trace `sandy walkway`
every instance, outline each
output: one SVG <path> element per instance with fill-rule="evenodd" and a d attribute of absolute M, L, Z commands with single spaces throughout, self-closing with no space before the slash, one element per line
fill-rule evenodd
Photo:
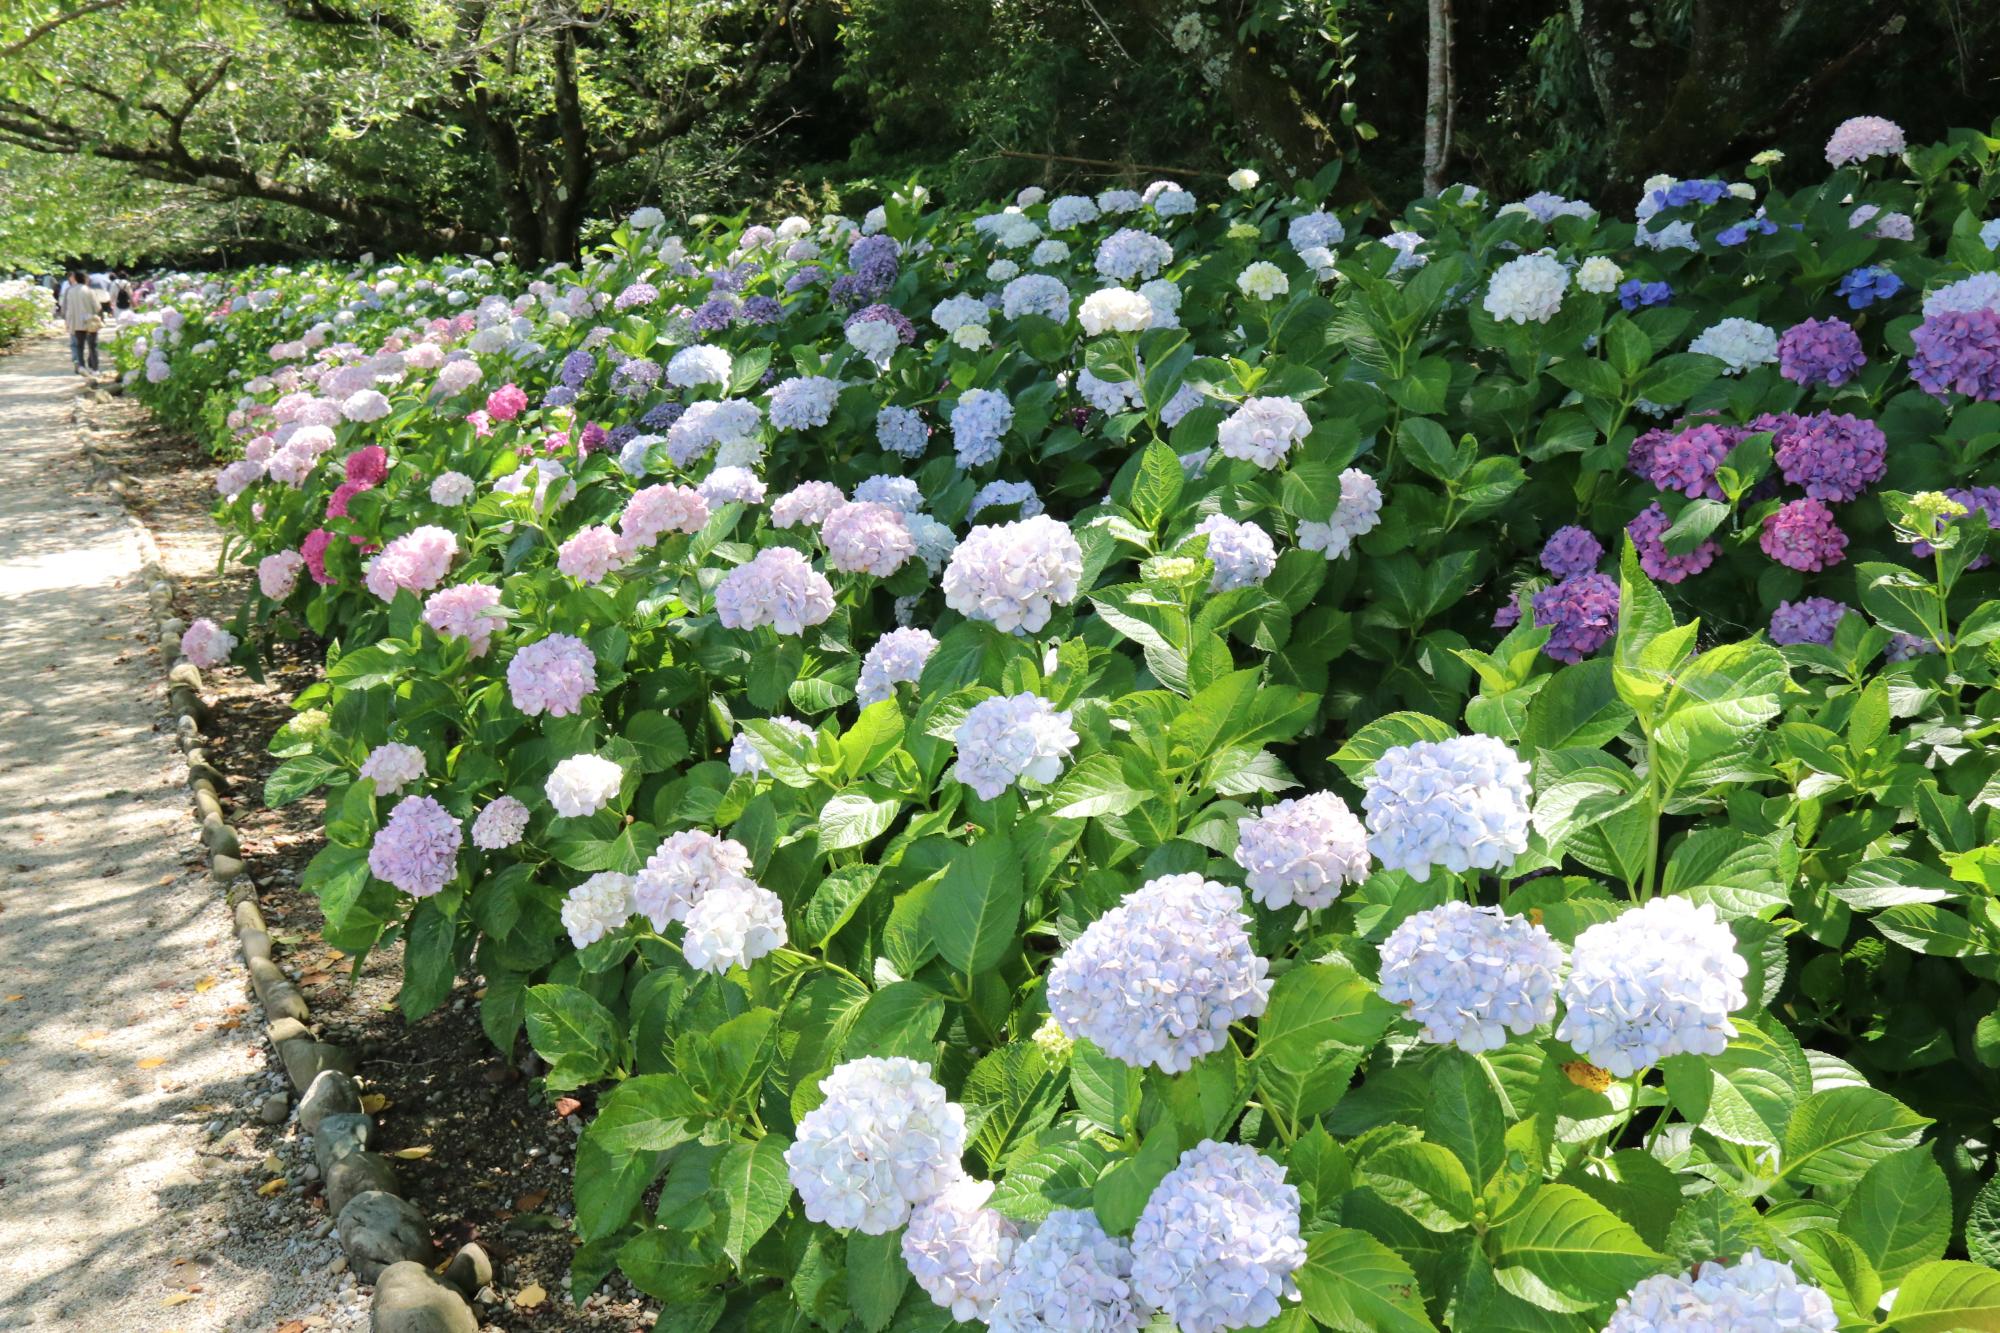
<path fill-rule="evenodd" d="M 259 1013 L 248 1002 L 221 895 L 202 869 L 178 749 L 162 730 L 161 660 L 149 644 L 139 542 L 112 496 L 85 490 L 89 471 L 68 424 L 78 386 L 58 338 L 0 360 L 0 1328 L 99 1329 L 129 1333 L 269 1329 L 305 1313 L 304 1329 L 343 1325 L 323 1244 L 297 1238 L 297 1198 L 259 1196 L 269 1150 L 284 1130 L 253 1123 L 270 1084 Z"/>

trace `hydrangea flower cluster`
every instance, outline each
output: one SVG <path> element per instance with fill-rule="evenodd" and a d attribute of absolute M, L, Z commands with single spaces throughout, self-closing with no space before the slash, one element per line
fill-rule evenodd
<path fill-rule="evenodd" d="M 1842 560 L 1848 539 L 1827 507 L 1818 499 L 1804 498 L 1788 502 L 1766 518 L 1759 534 L 1759 545 L 1771 559 L 1790 568 L 1804 572 L 1817 572 Z"/>
<path fill-rule="evenodd" d="M 1487 313 L 1496 320 L 1523 325 L 1530 322 L 1545 324 L 1558 312 L 1569 283 L 1569 271 L 1554 255 L 1543 253 L 1518 257 L 1502 265 L 1492 276 L 1482 304 Z"/>
<path fill-rule="evenodd" d="M 1781 601 L 1771 617 L 1769 635 L 1771 642 L 1777 645 L 1813 644 L 1831 645 L 1840 620 L 1852 610 L 1844 603 L 1824 597 L 1814 596 L 1795 601 Z"/>
<path fill-rule="evenodd" d="M 2000 401 L 2000 313 L 1989 308 L 1966 311 L 1949 311 L 1927 316 L 1911 335 L 1915 349 L 1907 364 L 1911 375 L 1923 390 L 1941 399 L 1954 392 L 1976 401 Z"/>
<path fill-rule="evenodd" d="M 894 697 L 896 684 L 900 682 L 917 682 L 927 661 L 938 645 L 937 639 L 928 631 L 918 628 L 899 628 L 885 633 L 866 653 L 861 666 L 856 691 L 857 702 L 863 707 Z"/>
<path fill-rule="evenodd" d="M 305 566 L 305 559 L 298 551 L 283 550 L 264 557 L 258 562 L 257 573 L 260 590 L 265 597 L 278 601 L 288 598 L 296 586 L 299 575 Z"/>
<path fill-rule="evenodd" d="M 596 688 L 594 653 L 583 640 L 565 633 L 553 633 L 518 650 L 507 669 L 510 698 L 517 708 L 529 716 L 565 717 L 577 712 L 584 697 Z"/>
<path fill-rule="evenodd" d="M 1633 541 L 1643 571 L 1652 579 L 1671 584 L 1676 584 L 1707 569 L 1721 550 L 1714 540 L 1705 540 L 1687 554 L 1671 554 L 1665 547 L 1664 536 L 1672 524 L 1657 501 L 1628 523 L 1626 531 Z"/>
<path fill-rule="evenodd" d="M 433 797 L 415 796 L 399 801 L 372 841 L 368 858 L 370 873 L 417 899 L 440 893 L 456 874 L 456 857 L 463 841 L 458 821 Z"/>
<path fill-rule="evenodd" d="M 1253 901 L 1275 910 L 1291 906 L 1317 910 L 1333 904 L 1345 887 L 1365 881 L 1370 865 L 1366 831 L 1345 803 L 1334 793 L 1321 792 L 1268 805 L 1255 816 L 1238 819 L 1238 845 L 1233 858 L 1244 871 Z"/>
<path fill-rule="evenodd" d="M 986 1205 L 994 1185 L 967 1177 L 948 1185 L 940 1194 L 914 1207 L 900 1244 L 902 1257 L 919 1287 L 958 1321 L 989 1320 L 1021 1238 L 1015 1222 Z"/>
<path fill-rule="evenodd" d="M 1548 572 L 1560 580 L 1593 571 L 1605 553 L 1602 543 L 1586 529 L 1569 524 L 1557 530 L 1544 545 L 1539 557 L 1540 564 Z"/>
<path fill-rule="evenodd" d="M 1865 366 L 1867 360 L 1858 334 L 1846 321 L 1834 317 L 1823 320 L 1808 319 L 1790 327 L 1778 341 L 1779 370 L 1783 377 L 1806 386 L 1824 385 L 1836 388 L 1848 382 Z"/>
<path fill-rule="evenodd" d="M 1493 906 L 1477 907 L 1457 900 L 1411 915 L 1394 929 L 1381 947 L 1380 993 L 1385 1000 L 1404 1005 L 1410 1018 L 1423 1026 L 1424 1041 L 1453 1045 L 1472 1054 L 1504 1046 L 1509 1034 L 1526 1035 L 1555 1017 L 1555 991 L 1564 956 L 1561 947 L 1543 926 Z"/>
<path fill-rule="evenodd" d="M 578 818 L 595 814 L 617 796 L 623 781 L 623 771 L 618 762 L 588 753 L 571 756 L 558 763 L 545 782 L 545 794 L 558 814 L 565 817 Z"/>
<path fill-rule="evenodd" d="M 1823 1289 L 1800 1280 L 1790 1263 L 1766 1259 L 1755 1247 L 1732 1264 L 1708 1259 L 1693 1274 L 1675 1273 L 1647 1277 L 1622 1298 L 1603 1333 L 1719 1333 L 1723 1330 L 1755 1330 L 1759 1333 L 1835 1333 L 1841 1322 L 1829 1296 Z"/>
<path fill-rule="evenodd" d="M 643 487 L 629 498 L 618 520 L 618 549 L 621 559 L 629 559 L 642 550 L 650 548 L 668 533 L 694 534 L 707 524 L 710 512 L 708 502 L 698 491 L 675 483 Z"/>
<path fill-rule="evenodd" d="M 838 504 L 826 517 L 819 532 L 827 550 L 827 563 L 834 569 L 850 573 L 865 573 L 884 578 L 894 573 L 914 552 L 917 546 L 901 512 L 881 503 L 863 501 Z"/>
<path fill-rule="evenodd" d="M 1263 1013 L 1270 994 L 1267 961 L 1255 953 L 1238 889 L 1189 873 L 1153 878 L 1087 927 L 1056 959 L 1045 982 L 1050 1013 L 1069 1037 L 1087 1037 L 1107 1055 L 1126 1064 L 1178 1074 L 1226 1043 L 1230 1023 Z"/>
<path fill-rule="evenodd" d="M 750 880 L 738 878 L 719 883 L 700 895 L 688 909 L 684 918 L 683 954 L 689 966 L 719 975 L 734 967 L 746 967 L 784 944 L 787 939 L 783 905 L 777 895 Z"/>
<path fill-rule="evenodd" d="M 1385 869 L 1403 870 L 1421 884 L 1438 866 L 1457 874 L 1472 869 L 1502 870 L 1526 849 L 1529 824 L 1529 767 L 1502 740 L 1476 733 L 1437 742 L 1422 741 L 1390 748 L 1380 756 L 1366 782 L 1363 804 L 1372 853 Z"/>
<path fill-rule="evenodd" d="M 505 618 L 499 613 L 500 591 L 490 585 L 474 583 L 442 588 L 426 599 L 423 614 L 424 622 L 443 638 L 461 638 L 467 640 L 470 657 L 482 657 L 490 648 L 493 635 L 505 625 Z"/>
<path fill-rule="evenodd" d="M 799 430 L 824 426 L 829 422 L 842 388 L 840 381 L 821 376 L 800 376 L 780 382 L 770 391 L 769 418 L 772 426 L 778 429 Z"/>
<path fill-rule="evenodd" d="M 1304 440 L 1311 430 L 1311 424 L 1303 407 L 1288 397 L 1254 396 L 1241 403 L 1219 427 L 1217 434 L 1218 447 L 1225 456 L 1248 461 L 1267 471 L 1282 465 L 1293 446 Z"/>
<path fill-rule="evenodd" d="M 1341 495 L 1333 513 L 1325 523 L 1303 520 L 1297 526 L 1297 540 L 1301 549 L 1322 552 L 1329 561 L 1342 558 L 1354 541 L 1379 525 L 1384 499 L 1379 483 L 1358 469 L 1348 468 L 1341 473 Z"/>
<path fill-rule="evenodd" d="M 1573 575 L 1535 593 L 1531 603 L 1535 625 L 1552 628 L 1544 652 L 1557 661 L 1574 664 L 1592 655 L 1616 635 L 1620 600 L 1619 581 L 1604 573 L 1589 572 Z"/>
<path fill-rule="evenodd" d="M 710 893 L 726 885 L 750 882 L 751 860 L 747 849 L 739 842 L 701 830 L 684 830 L 667 836 L 634 879 L 634 908 L 649 919 L 656 930 L 665 931 L 671 923 L 684 921 L 695 904 Z"/>
<path fill-rule="evenodd" d="M 1037 695 L 1026 693 L 985 699 L 970 709 L 953 734 L 958 754 L 953 777 L 971 788 L 982 799 L 993 800 L 1023 778 L 1045 784 L 1059 777 L 1065 760 L 1078 742 L 1067 711 L 1058 711 Z"/>
<path fill-rule="evenodd" d="M 421 749 L 401 742 L 386 742 L 374 747 L 366 757 L 358 772 L 358 777 L 373 780 L 377 796 L 393 795 L 405 786 L 421 780 L 426 774 L 426 759 Z"/>
<path fill-rule="evenodd" d="M 1848 502 L 1856 499 L 1886 474 L 1887 437 L 1874 421 L 1843 414 L 1820 412 L 1807 417 L 1760 418 L 1756 426 L 1775 425 L 1773 436 L 1774 461 L 1786 481 L 1802 488 L 1810 498 L 1822 501 Z"/>
<path fill-rule="evenodd" d="M 1714 356 L 1724 363 L 1725 375 L 1739 375 L 1755 367 L 1778 362 L 1779 339 L 1776 331 L 1769 326 L 1746 319 L 1733 317 L 1725 319 L 1705 330 L 1690 343 L 1690 352 Z"/>
<path fill-rule="evenodd" d="M 1278 1318 L 1285 1303 L 1300 1297 L 1293 1275 L 1306 1261 L 1306 1248 L 1300 1236 L 1300 1196 L 1280 1165 L 1251 1146 L 1207 1140 L 1188 1150 L 1154 1188 L 1134 1228 L 1132 1286 L 1139 1297 L 1164 1312 L 1185 1333 L 1210 1333 L 1260 1327 Z"/>
<path fill-rule="evenodd" d="M 521 839 L 530 820 L 531 812 L 525 803 L 510 795 L 503 795 L 486 804 L 475 819 L 472 830 L 473 845 L 483 850 L 501 850 L 516 845 Z"/>
<path fill-rule="evenodd" d="M 941 584 L 949 607 L 972 619 L 984 620 L 1009 633 L 1038 633 L 1047 625 L 1054 609 L 1076 599 L 1082 574 L 1082 550 L 1066 525 L 1043 514 L 1006 524 L 975 526 L 952 553 Z"/>
<path fill-rule="evenodd" d="M 762 549 L 753 559 L 733 569 L 715 589 L 715 609 L 721 625 L 733 629 L 752 629 L 769 624 L 781 635 L 797 635 L 829 618 L 835 606 L 831 584 L 797 551 L 779 546 Z"/>
<path fill-rule="evenodd" d="M 991 462 L 999 456 L 1002 437 L 1013 424 L 1013 406 L 1004 394 L 993 389 L 972 389 L 961 395 L 950 414 L 949 420 L 959 465 L 969 469 Z"/>
<path fill-rule="evenodd" d="M 400 589 L 422 594 L 441 582 L 458 550 L 456 537 L 446 529 L 426 524 L 394 539 L 370 561 L 365 574 L 365 582 L 371 593 L 384 602 L 392 602 Z"/>
<path fill-rule="evenodd" d="M 1173 258 L 1172 248 L 1167 242 L 1146 232 L 1125 227 L 1113 233 L 1101 242 L 1095 256 L 1095 267 L 1098 273 L 1114 282 L 1129 283 L 1135 280 L 1155 278 Z"/>
<path fill-rule="evenodd" d="M 1825 153 L 1828 164 L 1839 168 L 1878 157 L 1899 155 L 1905 150 L 1906 144 L 1903 130 L 1892 121 L 1877 116 L 1859 116 L 1843 121 L 1834 131 L 1826 144 Z"/>
<path fill-rule="evenodd" d="M 580 949 L 601 940 L 624 925 L 633 913 L 632 876 L 616 872 L 599 872 L 570 889 L 560 909 L 560 919 L 573 944 Z"/>
<path fill-rule="evenodd" d="M 1207 555 L 1214 567 L 1209 590 L 1217 592 L 1254 586 L 1261 583 L 1276 568 L 1277 552 L 1270 535 L 1254 522 L 1240 522 L 1216 513 L 1206 518 L 1189 535 L 1207 537 Z"/>
<path fill-rule="evenodd" d="M 181 637 L 179 646 L 181 654 L 197 668 L 210 669 L 226 663 L 238 644 L 237 637 L 206 617 L 201 617 L 188 626 Z"/>
<path fill-rule="evenodd" d="M 1749 967 L 1736 950 L 1734 937 L 1712 906 L 1666 895 L 1585 930 L 1576 939 L 1569 973 L 1560 990 L 1565 1014 L 1555 1033 L 1589 1061 L 1623 1078 L 1683 1052 L 1719 1056 L 1737 1031 L 1727 1016 L 1748 1002 L 1742 983 Z"/>
<path fill-rule="evenodd" d="M 808 1219 L 846 1230 L 881 1236 L 905 1224 L 914 1206 L 933 1200 L 963 1174 L 959 1161 L 967 1142 L 964 1115 L 922 1065 L 903 1057 L 865 1057 L 840 1064 L 820 1082 L 821 1103 L 798 1121 L 796 1139 L 784 1154 L 789 1176 Z"/>
<path fill-rule="evenodd" d="M 991 1333 L 1135 1333 L 1153 1314 L 1132 1288 L 1133 1254 L 1126 1240 L 1106 1234 L 1093 1211 L 1057 1208 L 1017 1247 L 987 1321 Z"/>

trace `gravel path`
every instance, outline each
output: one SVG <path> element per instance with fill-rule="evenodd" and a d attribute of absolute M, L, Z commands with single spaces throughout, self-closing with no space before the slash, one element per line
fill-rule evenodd
<path fill-rule="evenodd" d="M 294 1163 L 290 1128 L 259 1124 L 258 1112 L 273 1089 L 260 1013 L 248 995 L 221 894 L 204 872 L 178 748 L 163 730 L 162 661 L 148 639 L 139 536 L 111 495 L 87 489 L 88 469 L 70 421 L 79 387 L 59 338 L 49 337 L 0 362 L 0 1328 L 100 1329 L 131 1333 L 348 1328 L 358 1313 L 328 1266 L 338 1247 L 310 1236 L 315 1221 L 292 1181 L 258 1191 Z"/>

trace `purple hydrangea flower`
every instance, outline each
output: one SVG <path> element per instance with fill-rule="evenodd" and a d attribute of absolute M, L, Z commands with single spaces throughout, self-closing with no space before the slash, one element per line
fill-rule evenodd
<path fill-rule="evenodd" d="M 1805 417 L 1774 418 L 1774 461 L 1787 482 L 1799 486 L 1815 500 L 1846 502 L 1854 500 L 1885 475 L 1887 439 L 1877 423 L 1850 415 L 1823 412 Z"/>
<path fill-rule="evenodd" d="M 825 271 L 820 265 L 804 265 L 792 273 L 787 279 L 784 286 L 787 294 L 795 294 L 808 288 L 819 284 L 825 280 Z"/>
<path fill-rule="evenodd" d="M 889 305 L 876 303 L 859 310 L 846 321 L 843 327 L 850 328 L 855 324 L 870 321 L 880 321 L 890 324 L 896 331 L 898 343 L 907 346 L 913 342 L 915 335 L 914 325 L 902 312 Z"/>
<path fill-rule="evenodd" d="M 658 432 L 670 429 L 685 412 L 685 404 L 670 401 L 658 404 L 651 408 L 641 417 L 640 424 L 648 430 Z"/>
<path fill-rule="evenodd" d="M 1595 536 L 1579 526 L 1569 525 L 1560 529 L 1549 538 L 1540 555 L 1540 562 L 1543 568 L 1559 579 L 1567 579 L 1593 570 L 1604 555 L 1604 547 Z"/>
<path fill-rule="evenodd" d="M 879 233 L 858 238 L 849 249 L 848 258 L 854 275 L 876 290 L 886 290 L 898 277 L 901 246 L 893 237 Z"/>
<path fill-rule="evenodd" d="M 620 292 L 614 301 L 614 309 L 620 312 L 640 306 L 649 305 L 658 300 L 660 291 L 652 284 L 644 282 L 635 282 Z"/>
<path fill-rule="evenodd" d="M 1941 399 L 1953 391 L 1978 401 L 2000 401 L 2000 312 L 1983 308 L 1965 311 L 1941 311 L 1927 317 L 1911 335 L 1916 348 L 1908 363 L 1911 375 L 1926 392 Z"/>
<path fill-rule="evenodd" d="M 1867 360 L 1859 338 L 1850 324 L 1838 318 L 1823 320 L 1809 319 L 1794 325 L 1781 336 L 1779 343 L 1780 372 L 1785 378 L 1807 386 L 1822 384 L 1838 388 L 1859 372 Z"/>
<path fill-rule="evenodd" d="M 1593 654 L 1616 634 L 1619 606 L 1619 587 L 1617 581 L 1603 573 L 1580 573 L 1536 593 L 1532 602 L 1535 625 L 1553 628 L 1545 650 L 1554 660 L 1574 664 Z"/>
<path fill-rule="evenodd" d="M 738 316 L 741 322 L 756 326 L 767 326 L 781 320 L 784 314 L 783 305 L 777 298 L 766 295 L 750 297 L 743 304 Z"/>
<path fill-rule="evenodd" d="M 713 296 L 694 311 L 689 320 L 691 328 L 703 332 L 715 332 L 725 330 L 735 322 L 738 313 L 736 304 L 725 296 Z"/>
<path fill-rule="evenodd" d="M 1662 538 L 1671 524 L 1661 506 L 1656 502 L 1636 516 L 1627 526 L 1627 532 L 1633 541 L 1643 570 L 1651 578 L 1671 584 L 1677 584 L 1709 567 L 1719 552 L 1719 547 L 1713 540 L 1705 541 L 1693 551 L 1684 555 L 1671 554 L 1665 548 Z"/>
<path fill-rule="evenodd" d="M 563 361 L 560 373 L 561 383 L 573 391 L 579 390 L 595 371 L 596 359 L 589 351 L 579 349 L 569 353 Z"/>
<path fill-rule="evenodd" d="M 557 384 L 549 387 L 545 392 L 541 402 L 542 406 L 551 408 L 568 406 L 575 402 L 577 395 L 576 390 L 564 384 Z"/>
<path fill-rule="evenodd" d="M 1726 497 L 1715 479 L 1716 470 L 1740 438 L 1740 431 L 1704 423 L 1682 431 L 1655 446 L 1651 460 L 1650 480 L 1661 489 L 1677 491 L 1691 498 L 1702 497 L 1719 500 Z"/>
<path fill-rule="evenodd" d="M 1831 645 L 1838 623 L 1852 609 L 1843 603 L 1826 597 L 1815 596 L 1801 599 L 1796 602 L 1782 601 L 1772 615 L 1769 632 L 1770 642 L 1779 645 L 1814 644 Z"/>
<path fill-rule="evenodd" d="M 1841 561 L 1848 539 L 1838 526 L 1830 509 L 1818 499 L 1805 498 L 1789 502 L 1765 520 L 1759 539 L 1760 546 L 1771 559 L 1790 568 L 1804 572 L 1816 572 Z"/>

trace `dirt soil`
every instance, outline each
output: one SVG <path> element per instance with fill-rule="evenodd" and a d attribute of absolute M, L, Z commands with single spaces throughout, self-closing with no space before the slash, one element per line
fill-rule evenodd
<path fill-rule="evenodd" d="M 291 698 L 319 677 L 320 647 L 300 626 L 300 638 L 274 643 L 262 683 L 234 666 L 203 673 L 220 732 L 209 744 L 209 759 L 229 780 L 224 799 L 273 934 L 274 958 L 302 987 L 322 1037 L 360 1051 L 363 1091 L 381 1099 L 376 1146 L 392 1154 L 407 1197 L 429 1216 L 443 1256 L 474 1239 L 495 1256 L 497 1281 L 477 1308 L 490 1329 L 620 1331 L 651 1329 L 657 1309 L 617 1277 L 579 1307 L 568 1296 L 573 1149 L 591 1108 L 546 1094 L 534 1074 L 541 1068 L 523 1041 L 504 1054 L 486 1039 L 477 1020 L 477 977 L 464 977 L 443 1009 L 412 1026 L 392 1006 L 400 981 L 400 950 L 396 946 L 371 954 L 360 969 L 322 941 L 317 900 L 298 889 L 301 872 L 321 846 L 322 804 L 316 796 L 273 811 L 262 802 L 263 780 L 276 763 L 267 753 L 268 740 L 292 713 Z M 136 506 L 177 589 L 177 613 L 187 622 L 204 615 L 226 624 L 254 586 L 254 570 L 242 564 L 219 570 L 221 535 L 210 514 L 216 466 L 194 443 L 158 426 L 131 401 L 113 397 L 86 408 L 97 448 L 136 482 Z"/>

